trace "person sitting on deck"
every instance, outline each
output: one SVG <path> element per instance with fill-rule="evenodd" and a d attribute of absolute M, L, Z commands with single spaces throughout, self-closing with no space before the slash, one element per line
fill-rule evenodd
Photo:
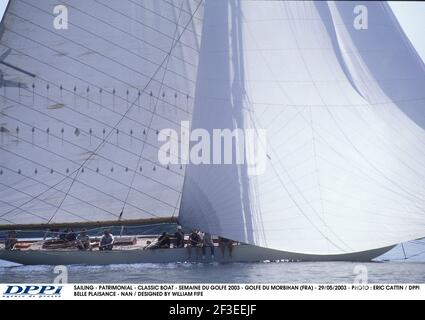
<path fill-rule="evenodd" d="M 177 226 L 177 230 L 174 235 L 175 237 L 175 247 L 178 248 L 183 248 L 184 246 L 184 236 L 185 236 L 181 226 Z"/>
<path fill-rule="evenodd" d="M 193 230 L 189 237 L 189 241 L 187 246 L 188 250 L 189 258 L 191 258 L 191 248 L 194 247 L 196 248 L 196 255 L 197 259 L 199 255 L 199 250 L 202 246 L 203 243 L 201 238 L 199 234 L 196 230 Z"/>
<path fill-rule="evenodd" d="M 64 231 L 59 234 L 59 238 L 60 240 L 64 240 L 65 242 L 68 232 L 69 234 L 69 229 L 65 229 Z"/>
<path fill-rule="evenodd" d="M 148 240 L 147 239 L 146 244 L 143 248 L 143 250 L 154 249 L 152 243 L 152 241 Z"/>
<path fill-rule="evenodd" d="M 227 247 L 229 251 L 229 257 L 232 257 L 233 245 L 233 241 L 229 239 L 221 237 L 219 237 L 219 245 L 221 249 L 222 256 L 224 259 L 225 253 L 225 248 Z"/>
<path fill-rule="evenodd" d="M 157 243 L 158 248 L 170 248 L 171 242 L 169 235 L 165 232 L 163 232 L 161 236 L 158 238 Z"/>
<path fill-rule="evenodd" d="M 72 230 L 74 229 L 68 229 L 68 231 L 66 235 L 66 240 L 70 242 L 76 241 L 77 237 L 76 233 Z"/>
<path fill-rule="evenodd" d="M 91 248 L 90 241 L 90 237 L 86 234 L 86 230 L 84 228 L 77 237 L 77 248 L 83 251 L 92 249 Z"/>
<path fill-rule="evenodd" d="M 5 249 L 8 250 L 14 250 L 15 245 L 19 242 L 18 241 L 16 237 L 16 233 L 15 231 L 11 231 L 8 235 L 5 244 Z"/>
<path fill-rule="evenodd" d="M 104 231 L 104 234 L 101 239 L 99 249 L 101 251 L 109 251 L 113 249 L 114 238 L 112 234 L 108 231 Z"/>
<path fill-rule="evenodd" d="M 214 244 L 209 233 L 204 233 L 203 238 L 203 242 L 202 249 L 203 259 L 205 258 L 206 250 L 207 246 L 208 247 L 210 248 L 211 258 L 214 258 L 215 251 L 214 248 Z"/>

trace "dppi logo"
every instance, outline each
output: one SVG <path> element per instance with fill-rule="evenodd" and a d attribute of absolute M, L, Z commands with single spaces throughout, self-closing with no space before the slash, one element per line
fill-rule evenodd
<path fill-rule="evenodd" d="M 60 297 L 63 286 L 43 285 L 44 286 L 30 285 L 24 286 L 16 285 L 8 286 L 6 290 L 3 294 L 3 297 L 56 297 Z"/>

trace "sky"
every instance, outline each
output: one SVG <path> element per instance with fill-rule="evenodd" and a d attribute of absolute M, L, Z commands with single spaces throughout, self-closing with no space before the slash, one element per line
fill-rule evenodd
<path fill-rule="evenodd" d="M 412 43 L 422 58 L 423 61 L 425 61 L 425 37 L 424 33 L 425 29 L 425 2 L 397 1 L 399 2 L 389 2 L 392 9 L 402 27 Z"/>
<path fill-rule="evenodd" d="M 409 38 L 424 61 L 425 61 L 425 38 L 424 34 L 425 28 L 425 2 L 420 2 L 402 1 L 392 2 L 390 1 L 389 3 L 398 19 L 405 32 Z M 0 17 L 2 16 L 8 1 L 9 0 L 0 0 Z"/>
<path fill-rule="evenodd" d="M 0 17 L 2 16 L 7 4 L 8 0 L 0 0 Z"/>

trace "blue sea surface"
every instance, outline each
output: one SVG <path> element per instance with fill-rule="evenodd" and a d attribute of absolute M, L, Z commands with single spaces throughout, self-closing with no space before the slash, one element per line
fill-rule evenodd
<path fill-rule="evenodd" d="M 143 264 L 99 266 L 69 266 L 68 271 L 68 282 L 73 283 L 352 283 L 356 277 L 355 268 L 359 263 L 339 262 L 333 262 L 320 263 L 308 262 L 274 263 L 196 264 L 189 263 L 177 264 Z M 370 283 L 425 283 L 425 262 L 383 262 L 361 264 L 368 269 L 368 279 Z M 1 277 L 0 283 L 51 283 L 55 278 L 54 267 L 48 266 L 16 266 L 14 267 L 1 267 L 0 273 Z"/>

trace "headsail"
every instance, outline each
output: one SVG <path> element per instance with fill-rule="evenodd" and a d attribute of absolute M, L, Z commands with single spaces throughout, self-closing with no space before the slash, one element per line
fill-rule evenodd
<path fill-rule="evenodd" d="M 44 226 L 57 223 L 87 223 L 107 221 L 138 222 L 177 216 L 185 167 L 175 166 L 164 167 L 158 163 L 158 132 L 164 128 L 180 127 L 180 121 L 190 119 L 196 78 L 200 31 L 203 7 L 201 0 L 90 1 L 82 0 L 57 2 L 50 0 L 12 0 L 3 19 L 0 46 L 0 70 L 2 77 L 0 85 L 0 136 L 0 225 L 11 227 L 18 225 Z"/>
<path fill-rule="evenodd" d="M 247 165 L 188 165 L 179 220 L 184 224 L 235 240 L 287 251 L 320 254 L 337 254 L 378 248 L 421 237 L 425 234 L 425 67 L 385 2 L 325 1 L 270 1 L 206 0 L 194 112 L 193 127 L 210 130 L 221 128 L 267 130 L 267 145 L 257 146 L 258 152 L 268 159 L 266 173 L 256 176 L 247 175 Z M 357 24 L 360 14 L 364 15 L 360 28 Z"/>

